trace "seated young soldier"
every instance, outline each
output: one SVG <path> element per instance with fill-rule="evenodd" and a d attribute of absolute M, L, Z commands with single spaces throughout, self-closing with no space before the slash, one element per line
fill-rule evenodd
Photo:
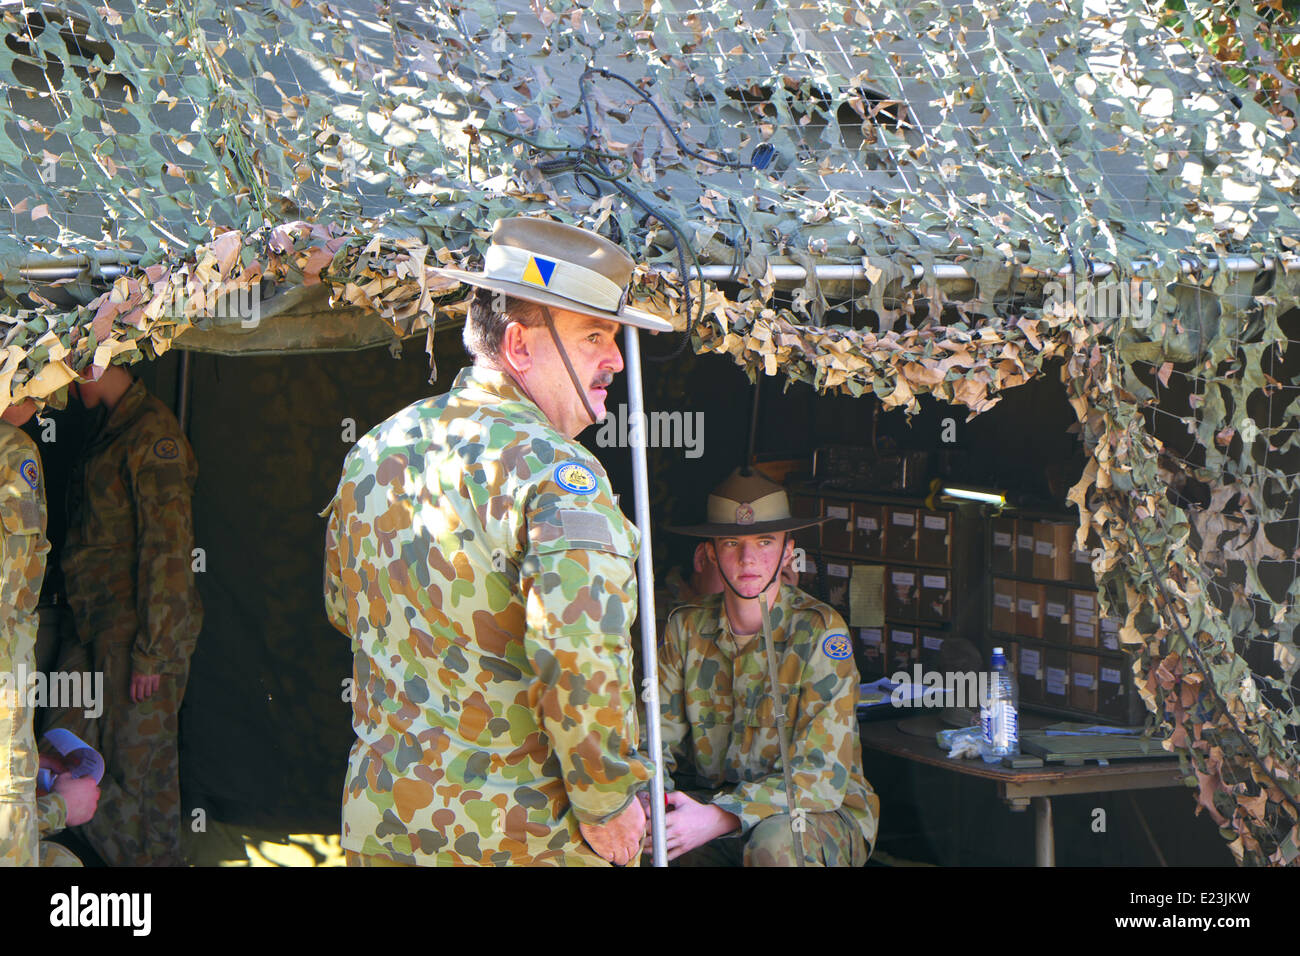
<path fill-rule="evenodd" d="M 782 568 L 790 563 L 794 545 L 787 533 L 818 521 L 791 517 L 785 489 L 757 473 L 737 470 L 708 497 L 708 524 L 669 530 L 707 539 L 707 555 L 721 576 L 725 590 L 678 608 L 669 618 L 659 656 L 661 727 L 666 775 L 665 837 L 669 858 L 681 866 L 797 866 L 796 830 L 805 865 L 862 866 L 877 833 L 879 801 L 863 776 L 856 713 L 859 679 L 845 622 L 832 608 L 779 579 Z M 786 713 L 791 795 L 787 794 L 777 707 Z M 772 687 L 766 647 L 774 647 L 777 687 Z M 764 635 L 761 601 L 769 608 L 770 635 Z"/>

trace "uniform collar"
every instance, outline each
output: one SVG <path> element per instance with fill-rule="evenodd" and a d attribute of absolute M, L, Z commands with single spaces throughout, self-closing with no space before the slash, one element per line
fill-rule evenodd
<path fill-rule="evenodd" d="M 478 394 L 474 396 L 482 401 L 500 406 L 515 405 L 520 407 L 511 410 L 513 414 L 526 416 L 550 427 L 554 427 L 542 411 L 507 373 L 475 364 L 461 369 L 452 388 Z"/>
<path fill-rule="evenodd" d="M 722 594 L 711 595 L 704 607 L 709 609 L 700 626 L 700 634 L 710 637 L 732 658 L 744 651 L 738 651 L 737 639 L 732 631 L 726 615 L 725 605 Z M 779 645 L 785 644 L 785 627 L 789 617 L 794 590 L 790 585 L 782 584 L 779 588 L 776 600 L 770 612 L 773 643 Z M 747 651 L 756 646 L 761 647 L 763 642 L 761 631 L 747 640 L 744 650 Z"/>
<path fill-rule="evenodd" d="M 110 437 L 122 431 L 134 421 L 142 412 L 148 393 L 141 381 L 137 379 L 132 382 L 108 416 L 98 438 L 102 440 Z"/>

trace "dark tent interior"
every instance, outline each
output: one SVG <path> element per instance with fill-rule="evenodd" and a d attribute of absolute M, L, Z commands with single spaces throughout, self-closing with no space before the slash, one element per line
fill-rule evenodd
<path fill-rule="evenodd" d="M 249 357 L 190 353 L 190 437 L 200 466 L 195 506 L 197 543 L 204 552 L 199 584 L 206 613 L 181 717 L 181 771 L 186 820 L 295 833 L 337 834 L 343 770 L 352 736 L 344 685 L 352 670 L 347 641 L 324 617 L 321 589 L 324 522 L 318 515 L 333 493 L 350 442 L 405 405 L 447 388 L 466 361 L 457 327 L 436 335 L 437 382 L 431 386 L 423 336 L 405 341 L 398 357 L 385 346 L 356 352 Z M 883 410 L 876 397 L 825 397 L 779 376 L 761 380 L 753 449 L 757 459 L 810 459 L 827 445 L 926 452 L 932 474 L 1007 491 L 1013 502 L 1073 518 L 1064 501 L 1085 460 L 1056 368 L 1050 374 L 1005 392 L 999 406 L 967 423 L 965 410 L 924 399 L 919 415 Z M 690 415 L 697 424 L 691 447 L 649 448 L 656 574 L 689 561 L 694 542 L 665 532 L 664 525 L 701 519 L 707 492 L 743 461 L 748 451 L 755 389 L 729 358 L 674 353 L 678 342 L 643 337 L 646 410 Z M 879 850 L 890 859 L 936 863 L 1030 863 L 1032 814 L 1009 812 L 988 785 L 870 752 L 864 768 L 883 801 Z M 1192 820 L 1193 794 L 1168 790 L 1062 797 L 1056 803 L 1059 863 L 1152 865 L 1154 841 L 1170 864 L 1226 864 L 1230 858 L 1209 819 Z M 61 538 L 62 479 L 84 431 L 83 414 L 75 406 L 54 414 L 58 440 L 42 446 L 49 482 L 53 552 L 46 601 L 58 593 L 57 548 Z M 597 427 L 580 437 L 602 461 L 631 514 L 632 461 L 625 447 L 602 447 Z M 176 352 L 133 368 L 151 391 L 175 407 L 179 357 Z M 626 415 L 626 375 L 619 375 L 607 403 L 613 415 Z M 1097 809 L 1110 823 L 1096 831 Z"/>

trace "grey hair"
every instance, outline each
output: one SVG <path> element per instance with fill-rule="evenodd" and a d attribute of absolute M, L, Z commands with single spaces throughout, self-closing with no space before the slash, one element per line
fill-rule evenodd
<path fill-rule="evenodd" d="M 494 366 L 498 365 L 505 329 L 510 322 L 517 322 L 525 327 L 531 328 L 544 323 L 543 307 L 536 303 L 509 296 L 493 290 L 477 287 L 472 293 L 468 314 L 463 333 L 464 346 L 474 361 Z"/>

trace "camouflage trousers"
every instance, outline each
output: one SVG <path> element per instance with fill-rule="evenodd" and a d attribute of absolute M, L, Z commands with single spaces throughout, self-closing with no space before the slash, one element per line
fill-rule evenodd
<path fill-rule="evenodd" d="M 36 866 L 39 838 L 36 804 L 36 779 L 38 761 L 33 724 L 33 712 L 27 704 L 25 691 L 15 686 L 17 666 L 24 662 L 29 669 L 34 667 L 35 627 L 23 622 L 12 629 L 0 630 L 0 672 L 6 679 L 0 686 L 0 866 Z"/>
<path fill-rule="evenodd" d="M 63 710 L 56 713 L 49 727 L 67 728 L 100 751 L 106 761 L 100 800 L 93 819 L 76 830 L 109 866 L 182 866 L 178 741 L 178 716 L 188 676 L 188 660 L 180 673 L 163 673 L 158 690 L 146 700 L 133 703 L 130 698 L 131 657 L 129 644 L 81 643 L 65 634 L 58 664 L 59 671 L 91 671 L 104 673 L 104 706 L 99 718 L 88 719 L 82 710 Z"/>
<path fill-rule="evenodd" d="M 763 820 L 743 836 L 736 832 L 719 837 L 677 858 L 671 865 L 685 867 L 789 867 L 798 866 L 793 846 L 790 815 L 778 814 Z M 854 819 L 843 810 L 830 813 L 805 814 L 801 836 L 806 866 L 831 867 L 865 866 L 869 854 L 862 832 Z M 692 795 L 705 800 L 709 794 Z"/>

